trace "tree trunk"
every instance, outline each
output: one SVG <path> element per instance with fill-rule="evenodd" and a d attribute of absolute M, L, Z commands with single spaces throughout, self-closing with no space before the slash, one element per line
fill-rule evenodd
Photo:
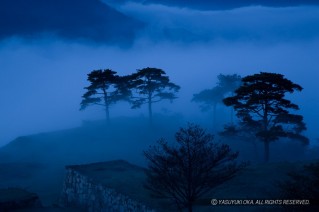
<path fill-rule="evenodd" d="M 109 124 L 110 122 L 109 107 L 109 103 L 108 96 L 106 90 L 107 89 L 103 89 L 104 97 L 105 110 L 106 116 L 106 123 Z"/>
<path fill-rule="evenodd" d="M 149 123 L 151 127 L 153 123 L 152 110 L 152 103 L 150 97 L 148 103 L 149 118 Z"/>
<path fill-rule="evenodd" d="M 217 106 L 217 103 L 214 103 L 213 106 L 213 130 L 214 132 L 217 131 L 217 125 L 216 127 L 217 123 L 216 125 L 217 116 L 216 118 L 217 108 L 216 110 Z"/>
<path fill-rule="evenodd" d="M 234 107 L 231 107 L 230 111 L 231 109 L 230 114 L 230 118 L 231 120 L 230 121 L 232 126 L 234 123 Z M 231 92 L 231 96 L 234 96 L 235 95 L 234 92 Z"/>
<path fill-rule="evenodd" d="M 106 119 L 106 123 L 109 124 L 110 122 L 109 108 L 109 105 L 106 105 L 105 107 Z"/>
<path fill-rule="evenodd" d="M 265 162 L 269 162 L 269 157 L 270 153 L 269 148 L 269 144 L 270 144 L 268 140 L 266 140 L 268 139 L 264 140 L 264 160 Z"/>
<path fill-rule="evenodd" d="M 191 202 L 189 202 L 187 208 L 188 208 L 188 212 L 192 212 L 193 210 L 193 206 Z"/>
<path fill-rule="evenodd" d="M 269 124 L 268 119 L 268 103 L 266 100 L 265 104 L 264 109 L 265 107 L 264 111 L 263 118 L 264 137 L 265 136 L 263 140 L 264 142 L 264 161 L 267 163 L 269 160 L 269 135 L 270 133 L 268 127 Z"/>
<path fill-rule="evenodd" d="M 253 146 L 252 148 L 255 155 L 255 159 L 258 160 L 260 160 L 259 156 L 260 158 L 260 156 L 258 152 L 259 152 L 257 146 L 256 141 L 254 140 L 252 141 L 251 142 Z"/>
<path fill-rule="evenodd" d="M 234 110 L 232 106 L 231 108 L 231 115 L 230 113 L 231 119 L 231 125 L 233 125 L 234 121 L 234 117 L 233 113 L 234 115 Z"/>

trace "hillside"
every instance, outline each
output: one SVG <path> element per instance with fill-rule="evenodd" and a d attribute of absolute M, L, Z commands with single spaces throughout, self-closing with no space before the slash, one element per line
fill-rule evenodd
<path fill-rule="evenodd" d="M 148 127 L 148 118 L 136 118 L 122 117 L 111 119 L 111 126 L 106 126 L 104 120 L 83 122 L 81 126 L 72 129 L 68 129 L 59 131 L 42 133 L 33 135 L 19 137 L 6 145 L 0 149 L 0 160 L 3 162 L 38 162 L 50 164 L 61 164 L 63 165 L 92 162 L 100 160 L 110 160 L 119 158 L 131 161 L 138 164 L 143 165 L 144 161 L 142 151 L 150 145 L 155 143 L 160 138 L 167 135 L 168 139 L 173 137 L 175 132 L 181 125 L 182 120 L 175 117 L 160 117 L 155 117 L 156 122 L 152 128 Z"/>
<path fill-rule="evenodd" d="M 44 205 L 49 205 L 57 200 L 61 190 L 64 172 L 64 166 L 72 164 L 81 164 L 112 160 L 123 159 L 145 167 L 145 160 L 143 156 L 143 152 L 146 148 L 164 135 L 172 135 L 166 138 L 171 139 L 181 122 L 166 117 L 162 119 L 158 117 L 153 129 L 148 127 L 148 119 L 142 118 L 121 118 L 113 119 L 111 126 L 106 127 L 104 120 L 93 122 L 84 122 L 82 126 L 76 128 L 53 132 L 42 133 L 34 135 L 19 137 L 0 149 L 0 188 L 13 187 L 19 187 L 28 188 L 39 195 Z"/>
<path fill-rule="evenodd" d="M 62 0 L 2 0 L 0 4 L 0 24 L 1 28 L 0 35 L 0 39 L 9 38 L 15 36 L 26 38 L 37 38 L 45 35 L 49 37 L 58 36 L 67 39 L 89 40 L 90 41 L 110 43 L 130 43 L 134 38 L 135 34 L 144 24 L 119 12 L 98 0 L 70 0 L 66 1 Z"/>
<path fill-rule="evenodd" d="M 176 211 L 167 200 L 154 198 L 150 196 L 150 192 L 143 187 L 146 178 L 144 170 L 140 167 L 119 159 L 118 161 L 111 161 L 81 165 L 67 167 L 67 175 L 65 178 L 61 201 L 67 205 L 87 207 L 91 209 L 100 207 L 105 208 L 116 207 L 116 202 L 125 199 L 124 202 L 135 202 L 160 211 Z M 249 200 L 254 199 L 280 199 L 279 192 L 276 186 L 276 183 L 285 179 L 288 172 L 300 169 L 304 163 L 273 163 L 249 166 L 228 182 L 215 188 L 212 192 L 207 194 L 195 203 L 194 211 L 209 211 L 213 210 L 222 211 L 228 210 L 245 211 L 251 211 L 271 209 L 280 209 L 280 206 L 242 206 L 238 207 L 230 206 L 213 206 L 209 203 L 211 199 L 245 199 Z M 108 195 L 99 195 L 101 186 L 103 186 L 104 190 Z M 96 202 L 91 200 L 94 196 Z M 90 192 L 95 189 L 97 192 Z M 126 201 L 128 197 L 131 201 Z"/>
<path fill-rule="evenodd" d="M 147 149 L 149 145 L 155 144 L 155 141 L 163 137 L 169 141 L 173 141 L 175 132 L 181 127 L 185 125 L 184 121 L 175 117 L 167 117 L 155 116 L 156 121 L 153 128 L 148 127 L 148 119 L 144 118 L 129 118 L 125 117 L 113 119 L 111 126 L 106 127 L 104 121 L 86 122 L 77 128 L 20 137 L 16 139 L 0 149 L 0 188 L 15 187 L 21 187 L 38 194 L 44 206 L 50 206 L 54 203 L 57 203 L 62 189 L 65 171 L 65 166 L 93 163 L 120 159 L 125 160 L 142 167 L 146 167 L 146 162 L 143 156 L 143 151 Z M 298 152 L 294 148 L 290 154 L 282 154 L 282 149 L 288 147 L 282 144 L 272 149 L 273 156 L 279 155 L 282 157 L 275 160 L 284 160 L 284 155 L 290 162 L 274 162 L 267 165 L 260 165 L 255 156 L 254 147 L 249 143 L 233 141 L 227 141 L 235 150 L 240 150 L 241 159 L 247 160 L 251 160 L 252 166 L 248 167 L 242 174 L 215 192 L 221 197 L 226 197 L 230 195 L 235 198 L 251 193 L 265 195 L 263 188 L 266 187 L 271 191 L 271 185 L 275 179 L 280 179 L 287 172 L 295 168 L 295 163 L 302 164 L 305 162 L 291 162 L 294 160 L 302 159 L 302 157 L 298 157 Z M 216 142 L 220 141 L 217 137 Z M 296 147 L 300 151 L 300 147 Z"/>

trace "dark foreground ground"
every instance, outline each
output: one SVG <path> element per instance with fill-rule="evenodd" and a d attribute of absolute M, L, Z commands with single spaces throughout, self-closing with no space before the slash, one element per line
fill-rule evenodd
<path fill-rule="evenodd" d="M 287 178 L 286 174 L 291 171 L 300 169 L 305 162 L 292 163 L 286 162 L 268 164 L 250 165 L 231 180 L 219 186 L 196 203 L 195 211 L 249 211 L 270 210 L 274 209 L 281 210 L 281 206 L 258 206 L 254 205 L 244 206 L 212 206 L 210 201 L 213 199 L 221 200 L 222 199 L 238 199 L 242 200 L 261 199 L 265 199 L 270 200 L 279 199 L 279 190 L 275 184 Z M 149 197 L 149 192 L 143 188 L 143 183 L 145 179 L 144 168 L 135 165 L 131 166 L 126 163 L 115 165 L 109 162 L 103 163 L 84 165 L 77 168 L 79 172 L 97 182 L 108 186 L 115 189 L 119 192 L 130 196 L 138 201 L 146 202 L 159 208 L 157 200 Z M 10 179 L 1 179 L 2 186 L 9 182 L 18 184 L 22 187 L 34 192 L 39 195 L 41 203 L 45 208 L 38 208 L 39 211 L 76 211 L 76 209 L 68 209 L 58 208 L 58 202 L 62 188 L 64 173 L 56 171 L 49 181 L 37 184 L 36 179 L 41 180 L 36 172 L 32 175 L 28 176 L 29 178 L 22 179 L 15 178 L 12 174 Z M 2 202 L 9 198 L 13 199 L 22 198 L 20 193 L 16 192 L 9 195 L 3 192 L 0 198 Z M 35 211 L 35 209 L 30 209 L 26 211 Z M 164 204 L 169 204 L 169 202 L 164 202 Z M 26 193 L 30 196 L 35 195 Z M 15 171 L 12 167 L 11 171 Z"/>
<path fill-rule="evenodd" d="M 178 122 L 176 118 L 161 120 L 158 117 L 157 122 L 153 128 L 147 128 L 147 120 L 142 121 L 134 119 L 123 124 L 123 119 L 113 120 L 112 126 L 106 128 L 104 123 L 84 123 L 82 127 L 60 131 L 20 137 L 0 149 L 0 189 L 15 188 L 20 188 L 38 195 L 41 205 L 50 211 L 62 211 L 66 209 L 57 208 L 61 194 L 65 172 L 65 166 L 85 164 L 122 159 L 138 166 L 140 170 L 147 166 L 142 152 L 162 137 L 166 138 L 169 142 L 174 141 L 174 134 L 182 125 L 182 121 Z M 226 141 L 232 148 L 240 152 L 240 160 L 250 161 L 251 165 L 239 173 L 236 177 L 215 189 L 198 202 L 195 211 L 246 211 L 273 210 L 273 207 L 255 206 L 211 206 L 210 199 L 274 199 L 278 198 L 278 188 L 276 183 L 287 179 L 287 173 L 298 169 L 305 164 L 315 160 L 317 153 L 313 150 L 307 150 L 295 145 L 290 149 L 284 144 L 274 144 L 271 148 L 271 156 L 274 160 L 267 164 L 262 163 L 258 158 L 262 158 L 262 150 L 261 145 L 255 145 L 234 141 Z M 138 177 L 133 179 L 137 181 L 129 185 L 141 186 L 139 188 L 132 186 L 123 186 L 128 190 L 134 190 L 139 195 L 145 195 L 142 186 L 145 175 L 139 171 Z M 111 175 L 122 182 L 128 181 L 127 177 L 115 172 Z M 215 139 L 220 143 L 220 138 Z M 280 209 L 275 205 L 275 209 Z M 113 182 L 113 186 L 117 185 Z"/>

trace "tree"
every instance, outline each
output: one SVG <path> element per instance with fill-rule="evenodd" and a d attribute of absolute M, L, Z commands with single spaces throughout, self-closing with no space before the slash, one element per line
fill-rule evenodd
<path fill-rule="evenodd" d="M 212 109 L 213 113 L 213 123 L 215 127 L 216 125 L 216 109 L 218 104 L 222 104 L 223 100 L 227 95 L 231 94 L 240 86 L 241 82 L 241 78 L 239 75 L 235 74 L 231 75 L 226 75 L 220 74 L 217 76 L 218 80 L 217 85 L 211 89 L 206 89 L 198 93 L 193 95 L 192 101 L 202 104 L 200 106 L 202 111 L 206 111 L 210 109 Z M 233 114 L 232 116 L 233 111 L 231 109 L 231 123 L 233 123 Z"/>
<path fill-rule="evenodd" d="M 230 75 L 226 75 L 220 74 L 217 76 L 218 80 L 218 86 L 220 86 L 223 91 L 224 95 L 223 99 L 224 98 L 228 95 L 229 95 L 233 96 L 236 89 L 240 87 L 241 83 L 241 76 L 237 74 Z M 233 110 L 231 107 L 231 124 L 233 124 Z"/>
<path fill-rule="evenodd" d="M 84 110 L 87 107 L 91 105 L 96 105 L 103 106 L 105 110 L 107 123 L 110 121 L 109 109 L 111 105 L 119 101 L 128 99 L 130 92 L 126 85 L 124 80 L 116 74 L 116 72 L 109 69 L 103 70 L 94 70 L 89 74 L 87 79 L 90 83 L 90 86 L 84 88 L 87 90 L 82 97 L 81 107 L 80 110 Z"/>
<path fill-rule="evenodd" d="M 179 90 L 180 86 L 176 85 L 170 81 L 168 76 L 164 76 L 167 74 L 161 69 L 155 68 L 151 68 L 147 67 L 139 70 L 131 76 L 130 84 L 131 88 L 136 89 L 137 96 L 133 97 L 131 101 L 133 105 L 132 108 L 138 108 L 142 106 L 140 105 L 147 104 L 148 108 L 150 124 L 152 124 L 152 104 L 159 102 L 166 99 L 172 101 L 177 98 L 175 95 Z"/>
<path fill-rule="evenodd" d="M 291 93 L 302 90 L 301 86 L 292 82 L 284 77 L 283 75 L 274 73 L 260 72 L 262 73 L 247 76 L 242 79 L 243 84 L 235 91 L 235 95 L 224 99 L 225 105 L 234 107 L 236 114 L 245 126 L 247 126 L 254 130 L 255 134 L 264 144 L 264 158 L 266 162 L 269 160 L 269 148 L 270 142 L 277 140 L 281 137 L 285 137 L 299 140 L 308 145 L 309 140 L 300 133 L 306 129 L 302 115 L 291 114 L 291 111 L 299 109 L 298 105 L 294 104 L 289 100 L 284 98 L 286 93 Z"/>
<path fill-rule="evenodd" d="M 224 93 L 233 93 L 241 84 L 241 76 L 237 74 L 228 75 L 220 74 L 217 76 L 218 80 L 218 86 L 222 87 L 224 91 Z"/>
<path fill-rule="evenodd" d="M 224 93 L 221 87 L 219 86 L 215 86 L 214 88 L 210 89 L 206 89 L 202 91 L 197 94 L 194 94 L 193 97 L 192 101 L 199 103 L 201 103 L 201 105 L 200 106 L 202 111 L 206 111 L 210 109 L 212 109 L 213 113 L 213 125 L 215 128 L 216 124 L 216 109 L 218 104 L 221 103 L 222 103 L 222 99 L 224 98 Z"/>
<path fill-rule="evenodd" d="M 229 146 L 212 142 L 213 136 L 197 125 L 189 124 L 187 128 L 181 128 L 175 135 L 178 145 L 174 146 L 169 146 L 167 142 L 162 139 L 158 141 L 158 145 L 151 146 L 144 154 L 148 161 L 147 180 L 145 187 L 151 191 L 156 197 L 163 198 L 167 198 L 173 201 L 179 209 L 186 208 L 191 212 L 194 202 L 217 186 L 234 177 L 237 172 L 244 167 L 244 163 L 239 165 L 234 161 L 238 156 L 238 152 L 232 152 Z"/>

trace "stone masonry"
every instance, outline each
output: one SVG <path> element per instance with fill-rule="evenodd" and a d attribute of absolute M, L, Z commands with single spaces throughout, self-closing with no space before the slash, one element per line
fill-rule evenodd
<path fill-rule="evenodd" d="M 116 182 L 113 189 L 112 184 L 106 185 L 108 184 L 106 179 L 113 177 L 112 173 L 106 168 L 109 167 L 112 172 L 117 171 L 127 175 L 129 174 L 123 171 L 130 165 L 124 161 L 114 161 L 112 162 L 100 163 L 78 166 L 70 166 L 66 167 L 67 171 L 63 187 L 61 198 L 61 204 L 65 207 L 78 207 L 90 212 L 125 212 L 132 212 L 136 211 L 141 212 L 149 212 L 156 211 L 147 204 L 135 199 L 128 194 L 124 194 L 120 191 L 116 189 Z M 119 168 L 120 166 L 126 168 Z M 117 180 L 115 178 L 110 180 Z M 143 192 L 142 188 L 140 192 Z"/>

